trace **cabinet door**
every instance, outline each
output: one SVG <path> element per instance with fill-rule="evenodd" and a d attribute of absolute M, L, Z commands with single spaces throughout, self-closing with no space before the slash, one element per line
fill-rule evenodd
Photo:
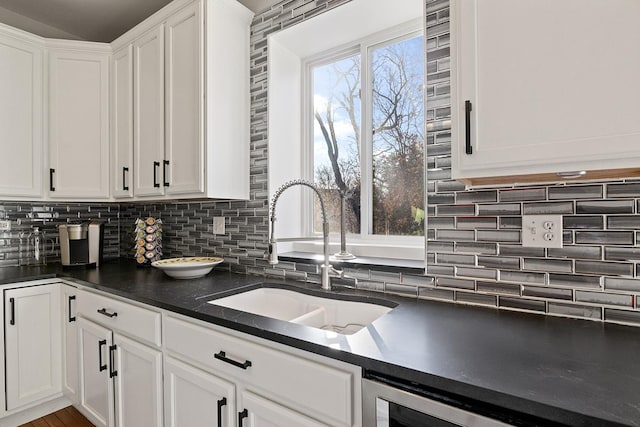
<path fill-rule="evenodd" d="M 67 398 L 76 404 L 78 397 L 78 360 L 77 315 L 76 305 L 77 299 L 77 288 L 67 285 L 61 285 L 62 328 L 62 344 L 63 352 L 62 375 L 62 386 L 63 392 Z"/>
<path fill-rule="evenodd" d="M 127 338 L 116 333 L 114 337 L 115 351 L 113 355 L 115 363 L 112 368 L 115 381 L 116 423 L 117 427 L 128 427 L 149 426 L 162 427 L 162 352 Z"/>
<path fill-rule="evenodd" d="M 320 427 L 329 425 L 321 423 L 306 416 L 246 390 L 241 391 L 241 400 L 239 405 L 238 422 L 238 427 Z"/>
<path fill-rule="evenodd" d="M 640 36 L 640 8 L 635 0 L 567 0 L 563 1 L 457 0 L 452 3 L 453 93 L 453 178 L 533 174 L 596 169 L 637 168 L 640 155 L 637 148 L 640 135 L 640 78 L 640 50 L 636 47 Z M 466 121 L 465 105 L 468 100 L 472 104 Z M 470 154 L 466 148 L 466 134 L 470 135 Z M 603 78 L 614 71 L 616 78 Z"/>
<path fill-rule="evenodd" d="M 202 31 L 201 2 L 195 2 L 170 17 L 165 24 L 166 62 L 166 156 L 168 172 L 167 182 L 170 184 L 165 193 L 173 195 L 204 192 L 204 150 L 202 120 L 203 108 L 202 83 Z"/>
<path fill-rule="evenodd" d="M 113 391 L 114 393 L 113 382 L 110 376 L 113 368 L 110 363 L 110 348 L 112 344 L 112 331 L 81 317 L 78 320 L 78 337 L 79 359 L 80 367 L 79 372 L 80 402 L 81 412 L 90 419 L 92 423 L 99 427 L 110 427 L 115 426 Z"/>
<path fill-rule="evenodd" d="M 231 383 L 215 376 L 190 366 L 170 357 L 165 358 L 164 373 L 165 413 L 166 427 L 198 427 L 208 425 L 220 427 L 234 425 L 236 413 L 235 408 L 235 386 Z"/>
<path fill-rule="evenodd" d="M 164 128 L 164 25 L 160 25 L 150 31 L 134 42 L 133 48 L 134 56 L 134 196 L 151 196 L 164 194 L 164 144 L 165 139 Z"/>
<path fill-rule="evenodd" d="M 6 290 L 4 294 L 5 312 L 5 338 L 6 388 L 7 410 L 11 410 L 53 395 L 61 391 L 60 376 L 60 303 L 59 284 L 52 284 Z"/>
<path fill-rule="evenodd" d="M 53 198 L 78 199 L 87 198 L 108 199 L 109 193 L 109 53 L 102 51 L 70 51 L 62 49 L 51 49 L 49 56 L 49 196 Z"/>
<path fill-rule="evenodd" d="M 38 197 L 42 195 L 43 117 L 43 48 L 35 43 L 0 34 L 0 107 L 0 150 L 3 154 L 0 158 L 0 196 L 31 196 Z"/>
<path fill-rule="evenodd" d="M 132 197 L 133 193 L 132 177 L 133 167 L 133 47 L 129 45 L 113 54 L 111 61 L 111 72 L 112 94 L 111 101 L 112 169 L 112 193 L 115 198 L 123 198 Z"/>

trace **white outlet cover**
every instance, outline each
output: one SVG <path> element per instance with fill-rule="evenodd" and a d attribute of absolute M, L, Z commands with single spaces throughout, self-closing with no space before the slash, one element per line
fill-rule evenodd
<path fill-rule="evenodd" d="M 213 217 L 213 234 L 220 235 L 225 234 L 225 218 L 223 217 Z"/>
<path fill-rule="evenodd" d="M 0 220 L 0 231 L 10 231 L 11 229 L 11 221 L 9 220 Z"/>
<path fill-rule="evenodd" d="M 563 219 L 562 215 L 522 215 L 522 246 L 527 247 L 558 248 L 562 248 L 563 234 Z"/>

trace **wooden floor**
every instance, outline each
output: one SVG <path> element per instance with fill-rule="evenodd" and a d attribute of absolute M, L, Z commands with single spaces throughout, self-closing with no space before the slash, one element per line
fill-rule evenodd
<path fill-rule="evenodd" d="M 35 420 L 18 427 L 95 427 L 84 416 L 73 407 L 69 406 L 51 414 L 45 416 L 36 420 Z"/>

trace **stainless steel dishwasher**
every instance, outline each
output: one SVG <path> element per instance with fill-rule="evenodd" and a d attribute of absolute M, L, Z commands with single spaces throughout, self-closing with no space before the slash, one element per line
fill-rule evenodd
<path fill-rule="evenodd" d="M 451 426 L 476 427 L 487 427 L 510 426 L 515 424 L 506 423 L 493 418 L 482 415 L 428 398 L 415 392 L 410 392 L 388 384 L 376 377 L 375 381 L 368 379 L 362 379 L 363 417 L 363 426 L 370 427 L 447 427 Z M 519 422 L 514 425 L 523 425 Z"/>

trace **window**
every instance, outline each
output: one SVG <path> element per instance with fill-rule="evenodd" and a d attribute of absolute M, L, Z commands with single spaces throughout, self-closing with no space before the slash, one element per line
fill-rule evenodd
<path fill-rule="evenodd" d="M 338 151 L 338 164 L 348 162 L 352 169 L 344 171 L 343 178 L 356 195 L 349 214 L 348 251 L 360 256 L 424 260 L 425 244 L 420 219 L 424 202 L 410 197 L 393 201 L 394 196 L 398 196 L 396 173 L 409 157 L 406 149 L 403 157 L 394 157 L 391 145 L 393 132 L 388 126 L 373 134 L 372 125 L 380 116 L 373 107 L 383 108 L 384 91 L 379 91 L 379 104 L 374 102 L 373 84 L 383 85 L 385 81 L 384 66 L 390 49 L 414 49 L 405 59 L 413 61 L 407 71 L 422 71 L 423 52 L 424 0 L 352 0 L 268 36 L 267 79 L 268 83 L 267 106 L 268 193 L 272 195 L 284 182 L 301 178 L 315 180 L 315 160 L 324 165 L 326 187 L 322 190 L 331 201 L 331 253 L 339 252 L 339 196 L 326 142 L 321 139 L 323 151 L 315 155 L 314 130 L 323 131 L 315 117 L 315 98 L 319 103 L 319 111 L 326 120 L 327 103 L 331 98 L 331 87 L 346 87 L 331 75 L 336 68 L 345 72 L 357 61 L 358 90 L 353 95 L 354 128 L 346 110 L 333 100 L 331 113 Z M 300 187 L 293 187 L 282 195 L 278 203 L 276 235 L 280 241 L 280 251 L 322 252 L 322 243 L 318 241 L 284 241 L 302 236 L 316 235 L 313 217 L 315 212 L 312 192 Z M 422 165 L 422 125 L 414 120 L 416 156 L 411 163 Z M 411 93 L 413 101 L 422 101 L 422 77 Z M 415 172 L 417 188 L 423 185 L 423 173 Z M 313 82 L 326 79 L 324 84 L 318 83 L 318 97 L 313 95 Z M 398 233 L 398 216 L 402 216 L 405 224 Z M 256 122 L 256 129 L 262 129 L 265 124 Z M 331 136 L 332 129 L 325 120 L 327 130 Z M 373 71 L 374 60 L 381 64 Z M 397 208 L 403 202 L 407 209 Z M 313 79 L 314 68 L 319 74 Z M 251 185 L 262 186 L 261 181 Z M 411 229 L 415 221 L 416 230 Z"/>
<path fill-rule="evenodd" d="M 390 236 L 424 236 L 424 58 L 423 37 L 419 30 L 399 35 L 397 30 L 369 37 L 350 49 L 322 54 L 306 61 L 307 112 L 306 126 L 309 143 L 307 177 L 313 180 L 322 191 L 328 213 L 331 232 L 339 232 L 341 203 L 344 200 L 346 231 L 366 239 L 388 240 Z M 311 222 L 310 231 L 320 233 L 322 228 L 318 198 L 312 198 L 306 201 Z"/>

